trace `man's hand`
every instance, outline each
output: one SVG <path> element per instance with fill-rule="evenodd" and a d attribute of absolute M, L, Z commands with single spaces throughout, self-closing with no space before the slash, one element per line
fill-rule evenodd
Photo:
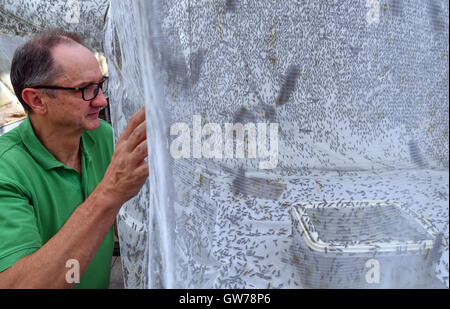
<path fill-rule="evenodd" d="M 127 126 L 119 138 L 109 166 L 102 181 L 98 186 L 98 190 L 104 195 L 103 197 L 119 207 L 128 200 L 137 194 L 145 182 L 148 176 L 148 163 L 144 161 L 147 156 L 146 128 L 145 123 L 145 110 L 143 106 L 137 113 L 132 116 Z"/>

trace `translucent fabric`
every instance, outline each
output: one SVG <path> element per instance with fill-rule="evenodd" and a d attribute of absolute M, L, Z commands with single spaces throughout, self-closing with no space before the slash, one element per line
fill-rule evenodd
<path fill-rule="evenodd" d="M 103 30 L 104 20 L 109 4 L 109 0 L 55 0 L 51 1 L 45 0 L 29 0 L 20 2 L 9 0 L 0 0 L 0 34 L 11 36 L 31 36 L 39 32 L 49 28 L 60 28 L 79 33 L 86 41 L 90 45 L 98 51 L 102 51 Z"/>
<path fill-rule="evenodd" d="M 247 288 L 448 287 L 449 181 L 448 138 L 448 1 L 315 1 L 221 0 L 113 1 L 108 14 L 105 36 L 105 49 L 109 64 L 112 119 L 118 137 L 130 116 L 142 106 L 146 107 L 150 173 L 149 180 L 138 196 L 124 206 L 118 217 L 125 286 L 131 288 Z"/>

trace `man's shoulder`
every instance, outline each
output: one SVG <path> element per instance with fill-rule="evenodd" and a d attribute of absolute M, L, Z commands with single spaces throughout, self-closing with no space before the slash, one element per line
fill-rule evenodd
<path fill-rule="evenodd" d="M 15 155 L 22 152 L 22 141 L 20 135 L 17 128 L 14 129 L 0 136 L 0 162 L 4 161 L 7 158 Z"/>
<path fill-rule="evenodd" d="M 22 176 L 35 164 L 33 158 L 29 154 L 26 149 L 22 141 L 19 133 L 17 128 L 6 133 L 0 137 L 0 182 L 5 182 L 3 181 L 9 180 L 13 181 L 18 177 L 20 178 Z"/>

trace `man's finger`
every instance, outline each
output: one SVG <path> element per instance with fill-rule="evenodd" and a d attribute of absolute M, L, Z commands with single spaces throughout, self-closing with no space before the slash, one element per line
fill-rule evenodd
<path fill-rule="evenodd" d="M 147 178 L 149 174 L 149 169 L 148 162 L 144 161 L 144 163 L 143 161 L 136 170 L 136 174 L 140 176 L 140 177 L 144 177 Z"/>
<path fill-rule="evenodd" d="M 127 150 L 131 152 L 143 141 L 146 139 L 146 125 L 145 121 L 141 122 L 129 136 L 125 143 L 126 147 Z"/>
<path fill-rule="evenodd" d="M 123 132 L 119 138 L 118 142 L 122 140 L 127 140 L 132 133 L 141 123 L 145 121 L 145 110 L 144 105 L 140 110 L 133 115 L 127 125 Z"/>
<path fill-rule="evenodd" d="M 137 146 L 135 148 L 132 152 L 130 156 L 131 156 L 131 158 L 136 165 L 140 164 L 147 156 L 148 155 L 147 140 L 145 139 Z"/>

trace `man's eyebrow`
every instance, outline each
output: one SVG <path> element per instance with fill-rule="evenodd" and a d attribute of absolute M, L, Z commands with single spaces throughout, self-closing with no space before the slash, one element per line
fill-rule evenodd
<path fill-rule="evenodd" d="M 92 83 L 93 82 L 83 82 L 76 84 L 77 85 L 73 87 L 75 88 L 82 88 Z"/>
<path fill-rule="evenodd" d="M 99 80 L 98 82 L 88 81 L 81 82 L 77 84 L 78 85 L 73 87 L 75 88 L 82 88 L 91 84 L 97 83 L 104 79 L 103 75 Z"/>

